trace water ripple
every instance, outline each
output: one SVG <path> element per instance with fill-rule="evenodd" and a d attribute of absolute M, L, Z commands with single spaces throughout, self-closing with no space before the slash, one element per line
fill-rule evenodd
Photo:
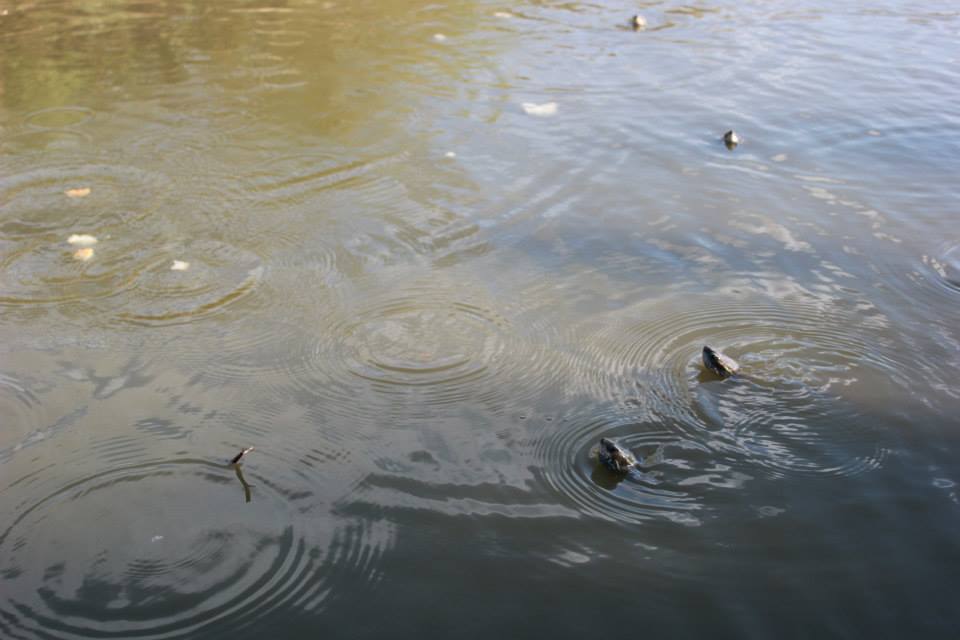
<path fill-rule="evenodd" d="M 804 303 L 701 299 L 697 309 L 685 304 L 670 304 L 671 313 L 630 309 L 628 318 L 586 332 L 578 340 L 583 346 L 572 367 L 578 390 L 602 402 L 615 402 L 642 423 L 668 426 L 677 437 L 738 459 L 738 471 L 750 474 L 755 463 L 775 475 L 803 474 L 852 475 L 879 467 L 886 455 L 885 429 L 871 419 L 879 391 L 905 384 L 918 366 L 895 348 L 882 331 L 872 331 L 869 316 L 856 321 L 814 298 Z M 702 344 L 711 344 L 741 361 L 742 376 L 722 382 L 704 371 L 699 359 Z M 577 451 L 587 445 L 578 438 Z"/>
<path fill-rule="evenodd" d="M 838 396 L 818 396 L 806 388 L 780 389 L 744 386 L 725 395 L 718 403 L 718 410 L 723 419 L 724 428 L 715 435 L 714 445 L 745 455 L 748 460 L 766 469 L 774 477 L 797 475 L 852 476 L 879 468 L 888 454 L 881 431 L 869 422 L 870 418 Z"/>
<path fill-rule="evenodd" d="M 9 426 L 0 438 L 0 459 L 13 438 L 17 435 L 33 433 L 40 427 L 40 410 L 42 403 L 35 390 L 43 386 L 36 381 L 29 384 L 15 376 L 0 371 L 0 414 L 5 416 Z"/>
<path fill-rule="evenodd" d="M 122 321 L 138 324 L 166 324 L 187 322 L 215 313 L 251 293 L 262 277 L 263 271 L 259 257 L 238 247 L 213 240 L 200 240 L 180 246 L 169 246 L 154 250 L 150 256 L 144 256 L 142 265 L 128 295 L 123 302 L 117 317 Z M 184 270 L 173 270 L 174 259 L 188 265 Z"/>
<path fill-rule="evenodd" d="M 345 186 L 359 187 L 363 185 L 364 181 L 375 169 L 403 159 L 402 155 L 398 157 L 385 156 L 364 160 L 350 160 L 344 161 L 341 155 L 316 153 L 312 155 L 290 156 L 275 158 L 265 163 L 262 169 L 248 176 L 250 186 L 254 189 L 257 200 L 287 206 L 307 201 L 326 189 Z"/>
<path fill-rule="evenodd" d="M 89 108 L 76 106 L 65 106 L 42 109 L 35 111 L 25 116 L 24 121 L 27 126 L 39 129 L 54 129 L 85 124 L 94 118 L 95 112 Z"/>
<path fill-rule="evenodd" d="M 423 406 L 453 405 L 471 398 L 499 408 L 507 401 L 534 397 L 544 388 L 554 383 L 561 372 L 550 353 L 522 334 L 480 288 L 464 282 L 444 282 L 435 281 L 404 284 L 363 297 L 363 307 L 329 311 L 328 317 L 318 319 L 319 332 L 305 344 L 306 351 L 287 363 L 289 378 L 304 389 L 324 397 L 328 411 L 381 411 L 384 404 L 413 401 Z M 362 389 L 372 392 L 363 397 L 376 403 L 358 409 L 355 402 Z"/>
<path fill-rule="evenodd" d="M 235 632 L 276 610 L 315 610 L 332 596 L 338 581 L 359 576 L 368 582 L 379 578 L 379 558 L 392 538 L 392 530 L 375 523 L 351 522 L 324 533 L 310 514 L 311 491 L 296 491 L 248 470 L 246 482 L 253 486 L 253 499 L 245 503 L 234 472 L 225 466 L 193 458 L 126 465 L 61 483 L 43 496 L 21 504 L 0 536 L 0 571 L 5 579 L 5 597 L 0 614 L 0 631 L 6 637 L 86 638 L 90 637 L 169 638 L 193 637 L 215 628 L 222 633 Z"/>
<path fill-rule="evenodd" d="M 55 233 L 65 237 L 72 233 L 81 232 L 102 235 L 121 224 L 129 224 L 152 214 L 160 199 L 171 191 L 171 181 L 163 174 L 134 167 L 75 160 L 65 160 L 54 166 L 41 167 L 0 177 L 0 213 L 3 221 L 0 225 L 0 233 L 8 237 L 21 237 L 44 233 Z M 82 198 L 69 198 L 65 192 L 76 188 L 90 188 L 89 195 Z"/>
<path fill-rule="evenodd" d="M 556 430 L 537 441 L 537 454 L 543 465 L 543 477 L 553 489 L 575 504 L 576 508 L 589 516 L 633 523 L 655 519 L 665 519 L 683 525 L 699 525 L 709 509 L 708 494 L 717 489 L 741 487 L 752 477 L 722 460 L 703 442 L 662 425 L 637 423 L 631 416 L 612 411 L 590 414 L 580 411 L 563 419 Z M 624 476 L 612 474 L 598 463 L 596 448 L 601 437 L 616 437 L 619 443 L 633 451 L 641 462 L 641 467 Z"/>
<path fill-rule="evenodd" d="M 960 245 L 954 245 L 948 247 L 940 253 L 939 257 L 929 256 L 923 256 L 923 262 L 931 272 L 937 283 L 951 293 L 960 293 Z"/>

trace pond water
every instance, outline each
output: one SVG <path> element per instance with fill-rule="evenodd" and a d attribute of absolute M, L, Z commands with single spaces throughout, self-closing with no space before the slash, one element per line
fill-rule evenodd
<path fill-rule="evenodd" d="M 7 639 L 419 637 L 584 637 L 598 634 L 736 638 L 958 637 L 960 483 L 960 224 L 960 8 L 950 2 L 665 2 L 277 0 L 212 2 L 0 0 L 0 637 Z M 615 438 L 642 462 L 622 478 L 599 467 L 594 450 L 601 437 Z M 723 381 L 703 372 L 699 352 L 706 343 L 741 361 L 743 375 Z M 720 139 L 729 128 L 743 139 L 732 151 Z M 638 10 L 648 21 L 641 32 L 627 24 Z M 226 460 L 253 445 L 239 469 Z"/>

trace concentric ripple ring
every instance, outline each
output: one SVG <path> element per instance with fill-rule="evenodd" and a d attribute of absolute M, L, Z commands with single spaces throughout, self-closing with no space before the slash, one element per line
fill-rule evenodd
<path fill-rule="evenodd" d="M 249 469 L 246 480 L 254 487 L 254 499 L 246 504 L 233 470 L 209 461 L 185 458 L 123 466 L 66 481 L 18 508 L 0 535 L 0 572 L 4 577 L 4 600 L 0 607 L 0 635 L 6 637 L 90 638 L 192 638 L 215 625 L 219 632 L 237 631 L 275 610 L 314 609 L 322 605 L 333 590 L 332 580 L 352 571 L 366 574 L 374 571 L 384 543 L 383 532 L 360 521 L 327 531 L 313 515 L 310 492 L 288 488 Z"/>

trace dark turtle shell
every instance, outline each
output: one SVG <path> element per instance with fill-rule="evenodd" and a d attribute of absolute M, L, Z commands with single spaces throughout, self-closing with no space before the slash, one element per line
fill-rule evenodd
<path fill-rule="evenodd" d="M 703 363 L 705 367 L 720 377 L 729 377 L 739 372 L 740 366 L 735 360 L 716 350 L 708 346 L 704 346 L 702 354 Z"/>
<path fill-rule="evenodd" d="M 599 459 L 607 468 L 616 473 L 626 473 L 637 464 L 635 457 L 627 450 L 608 438 L 601 438 L 599 448 Z"/>

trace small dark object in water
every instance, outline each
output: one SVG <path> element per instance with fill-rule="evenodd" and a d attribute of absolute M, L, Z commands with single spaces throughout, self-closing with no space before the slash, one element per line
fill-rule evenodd
<path fill-rule="evenodd" d="M 247 448 L 242 449 L 236 456 L 231 459 L 230 464 L 235 464 L 239 463 L 244 456 L 255 449 L 252 446 Z"/>
<path fill-rule="evenodd" d="M 635 458 L 627 449 L 620 447 L 615 441 L 605 438 L 600 439 L 599 454 L 599 460 L 608 468 L 612 471 L 618 473 L 626 473 L 638 463 Z"/>
<path fill-rule="evenodd" d="M 717 375 L 724 378 L 736 374 L 739 370 L 740 366 L 736 361 L 722 353 L 708 346 L 704 346 L 702 353 L 703 362 L 705 367 Z"/>
<path fill-rule="evenodd" d="M 631 17 L 630 24 L 633 29 L 637 31 L 644 30 L 647 25 L 647 21 L 642 15 L 638 14 Z"/>
<path fill-rule="evenodd" d="M 247 503 L 251 502 L 252 496 L 251 486 L 246 481 L 243 475 L 242 469 L 242 465 L 234 463 L 232 466 L 236 474 L 236 475 L 242 486 L 244 491 L 245 501 Z"/>
<path fill-rule="evenodd" d="M 732 150 L 738 146 L 741 142 L 740 138 L 735 131 L 729 129 L 723 136 L 723 141 L 726 146 L 729 150 Z"/>

